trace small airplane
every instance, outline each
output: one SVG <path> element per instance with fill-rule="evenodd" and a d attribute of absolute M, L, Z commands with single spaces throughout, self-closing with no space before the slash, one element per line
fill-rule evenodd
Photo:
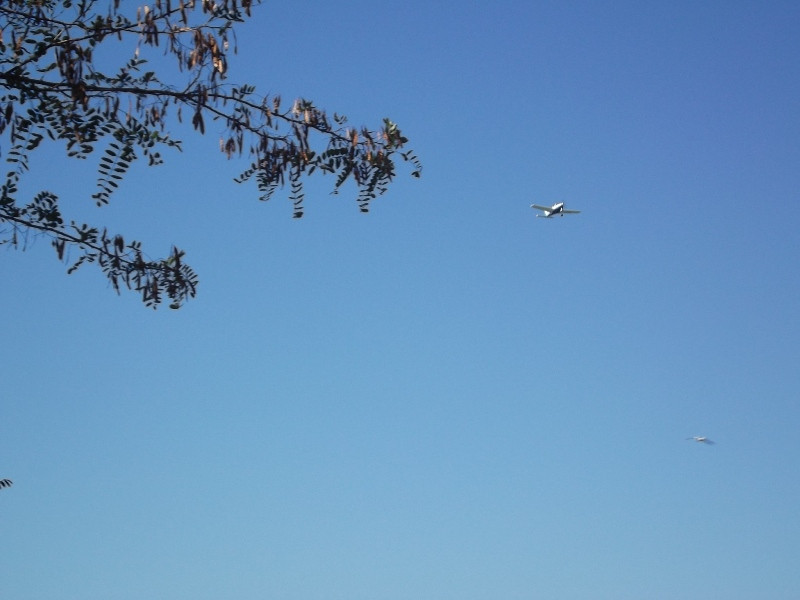
<path fill-rule="evenodd" d="M 704 436 L 693 436 L 685 439 L 690 440 L 692 440 L 701 443 L 713 445 L 715 442 L 711 440 Z"/>
<path fill-rule="evenodd" d="M 531 208 L 537 209 L 543 211 L 544 214 L 537 214 L 536 217 L 550 218 L 556 215 L 562 216 L 565 214 L 576 214 L 581 212 L 578 210 L 568 210 L 564 208 L 564 202 L 560 202 L 548 207 L 535 204 L 531 204 Z"/>

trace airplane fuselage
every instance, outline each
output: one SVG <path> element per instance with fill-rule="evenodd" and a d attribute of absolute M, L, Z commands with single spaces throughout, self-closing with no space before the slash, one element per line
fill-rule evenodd
<path fill-rule="evenodd" d="M 552 206 L 551 210 L 545 212 L 545 218 L 549 218 L 556 215 L 559 215 L 563 217 L 564 203 L 562 202 L 556 204 Z"/>

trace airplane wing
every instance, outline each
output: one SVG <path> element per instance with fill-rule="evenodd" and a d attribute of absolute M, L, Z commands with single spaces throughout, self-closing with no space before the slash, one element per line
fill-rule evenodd
<path fill-rule="evenodd" d="M 581 212 L 582 211 L 576 210 L 567 210 L 565 209 L 561 211 L 561 213 L 568 214 L 577 214 Z"/>
<path fill-rule="evenodd" d="M 544 211 L 548 211 L 548 212 L 552 210 L 552 207 L 548 206 L 542 206 L 534 204 L 531 204 L 531 208 L 533 208 Z"/>

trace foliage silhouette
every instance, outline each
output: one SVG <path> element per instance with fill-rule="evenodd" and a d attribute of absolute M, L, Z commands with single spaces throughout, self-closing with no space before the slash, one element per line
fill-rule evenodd
<path fill-rule="evenodd" d="M 28 234 L 49 235 L 59 258 L 69 263 L 68 273 L 87 263 L 97 263 L 117 292 L 123 287 L 139 292 L 145 305 L 155 307 L 166 299 L 174 309 L 196 294 L 198 277 L 184 261 L 184 252 L 174 246 L 168 257 L 151 261 L 138 243 L 96 226 L 64 220 L 56 194 L 43 190 L 26 203 L 18 199 L 20 178 L 29 171 L 29 156 L 45 139 L 63 144 L 69 157 L 80 159 L 99 153 L 97 187 L 91 197 L 97 205 L 107 204 L 134 161 L 144 157 L 151 166 L 164 162 L 159 150 L 181 147 L 181 141 L 170 136 L 169 128 L 189 120 L 194 130 L 204 133 L 210 120 L 223 128 L 219 149 L 228 157 L 247 155 L 249 164 L 234 181 L 255 180 L 262 201 L 288 182 L 296 219 L 304 215 L 303 179 L 316 171 L 335 175 L 334 194 L 349 180 L 355 181 L 359 210 L 367 212 L 371 201 L 385 191 L 395 175 L 397 159 L 411 163 L 413 176 L 420 176 L 421 164 L 412 151 L 403 150 L 407 142 L 397 125 L 387 118 L 377 130 L 349 128 L 345 117 L 335 114 L 330 118 L 309 100 L 300 98 L 285 108 L 279 96 L 257 96 L 254 86 L 228 84 L 228 56 L 235 41 L 233 26 L 252 16 L 253 0 L 156 0 L 127 17 L 117 0 L 99 5 L 96 0 L 0 0 L 0 134 L 8 139 L 5 161 L 11 166 L 0 189 L 0 242 L 24 248 Z M 133 39 L 132 56 L 114 71 L 103 70 L 92 60 L 99 46 Z M 178 83 L 165 81 L 140 55 L 146 46 L 159 47 L 176 61 Z"/>

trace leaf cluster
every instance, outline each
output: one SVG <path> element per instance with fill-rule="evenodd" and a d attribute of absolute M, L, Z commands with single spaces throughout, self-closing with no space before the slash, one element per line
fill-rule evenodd
<path fill-rule="evenodd" d="M 169 128 L 188 122 L 202 135 L 212 124 L 220 133 L 220 150 L 226 157 L 246 156 L 249 164 L 234 181 L 255 180 L 261 200 L 269 200 L 277 188 L 289 185 L 295 218 L 304 213 L 303 179 L 317 171 L 334 176 L 334 194 L 348 181 L 356 183 L 358 208 L 366 213 L 372 200 L 384 193 L 395 176 L 397 160 L 410 163 L 417 178 L 422 166 L 413 152 L 404 149 L 408 141 L 389 118 L 376 130 L 348 128 L 346 118 L 335 114 L 331 119 L 310 100 L 299 99 L 284 108 L 280 96 L 259 96 L 254 86 L 228 84 L 228 53 L 236 51 L 233 26 L 250 17 L 254 2 L 246 0 L 156 0 L 127 15 L 116 1 L 103 3 L 93 0 L 0 0 L 0 140 L 7 138 L 5 158 L 9 168 L 0 187 L 0 235 L 16 247 L 27 230 L 51 236 L 60 259 L 77 252 L 69 272 L 86 263 L 98 263 L 115 289 L 124 287 L 139 291 L 147 305 L 157 306 L 164 296 L 176 307 L 195 294 L 197 277 L 182 261 L 183 253 L 175 248 L 165 260 L 146 261 L 137 242 L 123 243 L 102 228 L 63 224 L 56 195 L 44 190 L 27 203 L 18 199 L 20 178 L 28 171 L 29 156 L 45 140 L 63 145 L 69 158 L 84 159 L 99 155 L 97 186 L 91 197 L 97 205 L 107 204 L 136 160 L 144 157 L 150 166 L 162 164 L 162 148 L 181 149 L 181 142 L 170 135 Z M 132 55 L 115 70 L 99 69 L 94 57 L 101 45 L 130 40 Z M 175 75 L 166 82 L 163 63 L 151 71 L 144 51 L 157 47 L 174 63 Z"/>

